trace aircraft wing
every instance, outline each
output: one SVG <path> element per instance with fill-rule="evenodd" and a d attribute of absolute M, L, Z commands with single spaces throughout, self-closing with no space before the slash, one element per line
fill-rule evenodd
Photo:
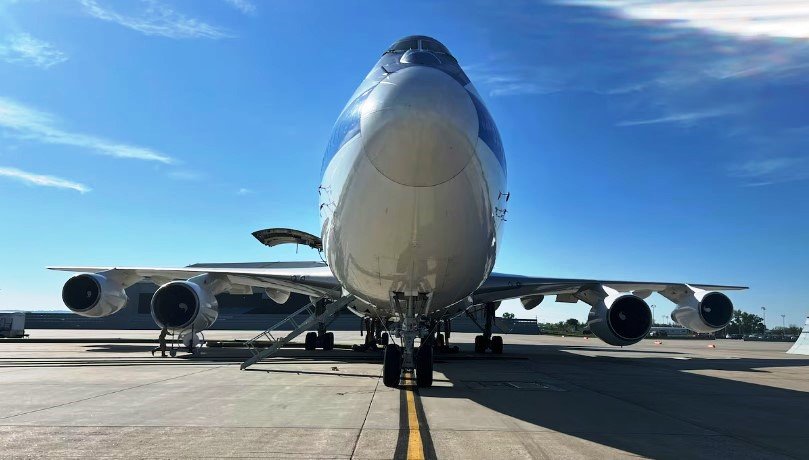
<path fill-rule="evenodd" d="M 83 267 L 57 266 L 48 268 L 52 270 L 87 273 L 114 272 L 116 275 L 134 280 L 147 279 L 160 285 L 173 280 L 184 280 L 197 275 L 208 273 L 225 275 L 231 284 L 236 285 L 267 288 L 313 296 L 337 298 L 341 296 L 341 286 L 326 264 L 314 262 L 302 263 L 269 263 L 197 264 L 186 267 L 174 268 L 130 267 Z"/>
<path fill-rule="evenodd" d="M 747 287 L 739 286 L 681 283 L 622 281 L 531 277 L 497 273 L 492 273 L 482 286 L 475 291 L 473 298 L 475 304 L 498 301 L 515 298 L 539 298 L 539 296 L 556 295 L 557 301 L 574 303 L 579 299 L 575 296 L 590 290 L 599 290 L 602 286 L 610 288 L 620 292 L 632 292 L 642 298 L 648 297 L 652 292 L 657 292 L 669 298 L 675 298 L 687 291 L 689 287 L 709 291 L 740 290 L 747 289 Z"/>

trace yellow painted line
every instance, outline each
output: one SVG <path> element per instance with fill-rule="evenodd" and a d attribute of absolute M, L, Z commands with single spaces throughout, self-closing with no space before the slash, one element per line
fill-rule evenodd
<path fill-rule="evenodd" d="M 424 452 L 415 404 L 415 400 L 411 373 L 408 372 L 404 374 L 405 382 L 403 386 L 406 392 L 409 431 L 407 455 L 407 460 L 424 460 Z"/>

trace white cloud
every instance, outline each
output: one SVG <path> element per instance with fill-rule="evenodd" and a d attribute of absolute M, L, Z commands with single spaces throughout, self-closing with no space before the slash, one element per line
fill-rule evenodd
<path fill-rule="evenodd" d="M 809 159 L 800 157 L 774 157 L 750 160 L 737 164 L 731 165 L 729 169 L 731 176 L 746 180 L 748 186 L 763 186 L 778 183 L 809 179 Z"/>
<path fill-rule="evenodd" d="M 24 183 L 31 186 L 38 186 L 59 188 L 75 190 L 83 194 L 92 190 L 86 185 L 61 178 L 52 176 L 36 174 L 24 171 L 14 168 L 4 167 L 0 167 L 0 176 L 10 178 Z"/>
<path fill-rule="evenodd" d="M 475 83 L 489 89 L 489 95 L 493 97 L 502 96 L 527 95 L 543 95 L 556 93 L 565 89 L 563 78 L 556 69 L 544 66 L 530 67 L 521 67 L 507 66 L 495 59 L 489 62 L 465 66 L 464 69 Z"/>
<path fill-rule="evenodd" d="M 66 131 L 57 127 L 56 121 L 52 115 L 35 110 L 17 103 L 11 100 L 0 97 L 0 128 L 10 132 L 21 138 L 51 144 L 65 145 L 87 149 L 106 156 L 153 161 L 169 164 L 176 162 L 173 158 L 154 150 L 148 148 L 119 143 L 90 135 Z"/>
<path fill-rule="evenodd" d="M 243 196 L 252 194 L 255 193 L 251 190 L 247 188 L 241 188 L 237 191 L 237 195 Z"/>
<path fill-rule="evenodd" d="M 0 44 L 0 59 L 10 63 L 22 63 L 32 65 L 46 69 L 63 62 L 67 60 L 68 56 L 48 43 L 37 39 L 26 33 L 21 33 L 8 36 Z"/>
<path fill-rule="evenodd" d="M 245 14 L 253 14 L 256 10 L 256 6 L 249 0 L 226 0 L 224 1 L 240 11 Z"/>
<path fill-rule="evenodd" d="M 144 1 L 146 7 L 134 14 L 130 15 L 122 14 L 102 6 L 95 0 L 80 0 L 87 13 L 98 19 L 112 22 L 148 35 L 179 39 L 190 38 L 202 38 L 217 39 L 233 37 L 228 32 L 220 28 L 186 16 L 173 10 L 167 5 L 151 0 Z"/>
<path fill-rule="evenodd" d="M 678 1 L 656 0 L 561 0 L 560 3 L 611 8 L 632 19 L 655 21 L 674 21 L 676 25 L 701 29 L 713 32 L 741 36 L 759 36 L 797 38 L 809 38 L 809 3 L 805 0 L 682 0 Z"/>
<path fill-rule="evenodd" d="M 728 110 L 708 110 L 710 111 L 692 112 L 678 113 L 656 118 L 641 120 L 631 120 L 618 123 L 617 126 L 632 126 L 656 124 L 666 124 L 670 123 L 691 124 L 694 122 L 705 119 L 723 116 L 732 112 Z"/>

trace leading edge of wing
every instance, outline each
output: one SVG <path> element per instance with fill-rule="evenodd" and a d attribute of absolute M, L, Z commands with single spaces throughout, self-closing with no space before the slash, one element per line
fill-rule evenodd
<path fill-rule="evenodd" d="M 661 282 L 625 281 L 586 279 L 549 278 L 533 277 L 497 273 L 493 273 L 474 294 L 476 300 L 487 301 L 502 300 L 530 295 L 537 295 L 572 294 L 585 287 L 597 285 L 603 285 L 622 292 L 635 291 L 662 291 L 671 286 L 682 286 L 686 285 L 699 289 L 713 291 L 738 290 L 749 289 L 745 286 L 720 285 Z"/>
<path fill-rule="evenodd" d="M 170 268 L 148 267 L 54 266 L 46 267 L 50 270 L 84 273 L 97 273 L 111 270 L 130 273 L 142 278 L 175 279 L 185 279 L 205 273 L 214 273 L 228 276 L 233 283 L 261 287 L 270 287 L 310 295 L 321 296 L 327 294 L 333 294 L 340 290 L 340 285 L 326 265 L 320 266 L 299 267 L 291 268 L 256 268 L 199 266 Z"/>

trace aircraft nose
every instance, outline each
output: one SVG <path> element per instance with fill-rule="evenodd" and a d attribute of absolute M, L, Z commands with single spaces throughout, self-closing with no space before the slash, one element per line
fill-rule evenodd
<path fill-rule="evenodd" d="M 476 109 L 467 91 L 454 78 L 439 70 L 424 66 L 412 66 L 400 70 L 390 75 L 372 91 L 364 106 L 360 122 L 364 151 L 371 163 L 386 177 L 399 184 L 416 187 L 437 185 L 451 179 L 464 169 L 473 156 L 478 135 L 478 122 Z"/>

